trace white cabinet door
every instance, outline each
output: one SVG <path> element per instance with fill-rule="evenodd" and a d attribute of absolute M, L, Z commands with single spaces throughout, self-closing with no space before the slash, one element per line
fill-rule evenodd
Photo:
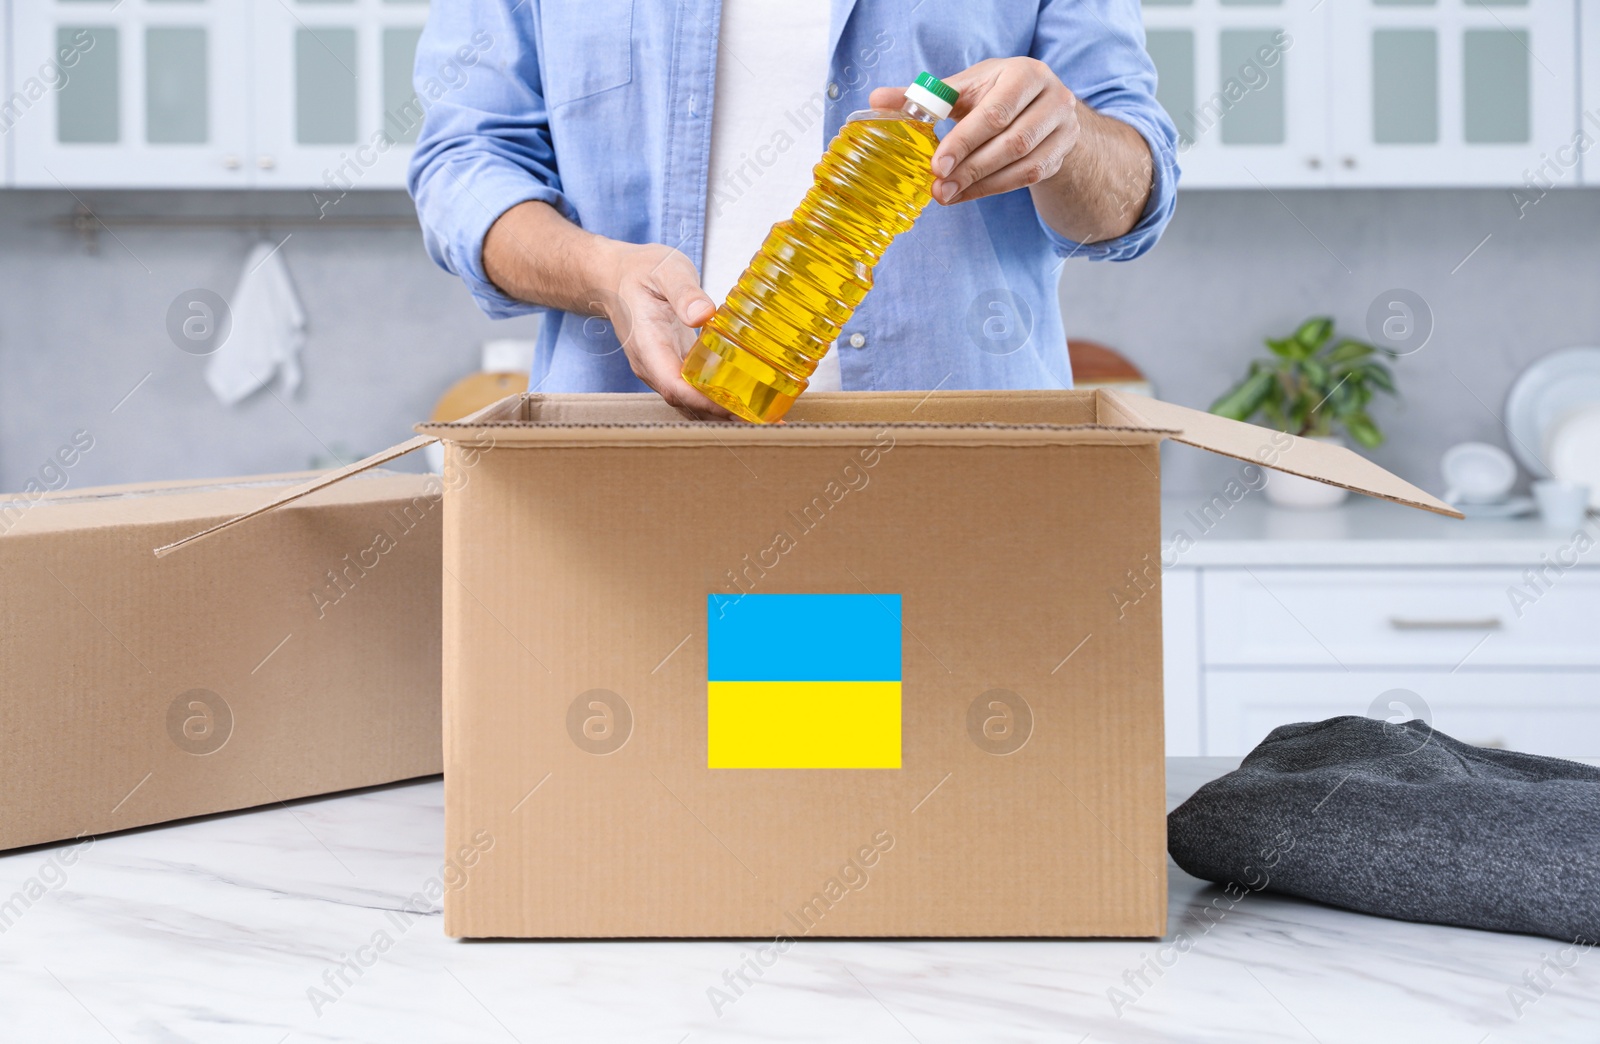
<path fill-rule="evenodd" d="M 350 190 L 403 187 L 407 162 L 420 125 L 421 111 L 412 93 L 412 70 L 417 40 L 427 13 L 426 0 L 257 0 L 254 32 L 256 149 L 251 159 L 259 186 L 273 188 L 313 188 L 323 204 Z"/>
<path fill-rule="evenodd" d="M 1461 671 L 1457 673 L 1392 670 L 1275 671 L 1212 669 L 1205 674 L 1207 756 L 1240 756 L 1248 752 L 1274 728 L 1284 724 L 1321 720 L 1338 715 L 1365 715 L 1377 718 L 1430 717 L 1433 727 L 1465 743 L 1560 757 L 1600 757 L 1600 709 L 1594 697 L 1600 689 L 1600 673 L 1576 671 Z"/>
<path fill-rule="evenodd" d="M 1158 96 L 1173 118 L 1180 135 L 1179 159 L 1185 187 L 1266 187 L 1319 185 L 1327 183 L 1327 8 L 1334 5 L 1323 0 L 1143 0 L 1147 47 L 1160 73 Z"/>
<path fill-rule="evenodd" d="M 1164 659 L 1163 668 L 1166 755 L 1170 757 L 1200 756 L 1204 753 L 1202 731 L 1200 623 L 1200 572 L 1193 569 L 1163 570 L 1161 581 L 1161 597 Z"/>
<path fill-rule="evenodd" d="M 14 177 L 13 162 L 14 157 L 12 128 L 14 108 L 19 104 L 19 99 L 11 94 L 12 74 L 12 53 L 14 41 L 14 34 L 7 7 L 0 6 L 0 89 L 0 137 L 0 187 L 11 186 Z"/>
<path fill-rule="evenodd" d="M 151 0 L 26 0 L 12 5 L 12 90 L 1 119 L 14 150 L 14 184 L 26 187 L 242 187 L 250 183 L 243 161 L 250 137 L 248 24 L 249 0 L 190 0 L 180 3 Z"/>
<path fill-rule="evenodd" d="M 1551 567 L 1542 576 L 1510 567 L 1385 569 L 1214 568 L 1203 572 L 1204 660 L 1208 667 L 1302 666 L 1336 670 L 1388 666 L 1441 668 L 1600 667 L 1600 569 Z"/>
<path fill-rule="evenodd" d="M 1580 0 L 1580 61 L 1579 77 L 1581 86 L 1581 130 L 1587 133 L 1589 140 L 1600 143 L 1600 0 Z M 1581 155 L 1580 164 L 1584 184 L 1600 186 L 1600 153 L 1592 146 Z"/>
<path fill-rule="evenodd" d="M 1545 155 L 1571 145 L 1576 137 L 1575 0 L 1337 0 L 1330 7 L 1332 53 L 1339 57 L 1330 82 L 1331 121 L 1335 160 L 1331 171 L 1335 185 L 1520 186 Z M 1564 180 L 1577 183 L 1576 154 Z"/>

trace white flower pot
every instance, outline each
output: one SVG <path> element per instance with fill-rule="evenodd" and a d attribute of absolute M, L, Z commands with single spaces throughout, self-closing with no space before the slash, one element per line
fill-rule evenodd
<path fill-rule="evenodd" d="M 1267 501 L 1274 506 L 1301 510 L 1333 508 L 1343 503 L 1348 495 L 1348 489 L 1274 470 L 1268 469 L 1264 491 Z M 1315 441 L 1341 446 L 1345 445 L 1344 440 L 1336 436 L 1310 437 Z"/>

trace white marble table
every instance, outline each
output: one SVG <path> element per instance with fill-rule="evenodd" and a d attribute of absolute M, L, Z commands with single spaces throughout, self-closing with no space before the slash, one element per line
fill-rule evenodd
<path fill-rule="evenodd" d="M 750 947 L 738 942 L 461 942 L 444 938 L 437 913 L 405 920 L 393 911 L 439 872 L 443 788 L 437 779 L 106 837 L 80 848 L 70 866 L 65 845 L 0 856 L 0 898 L 44 890 L 36 901 L 0 909 L 0 1041 L 296 1042 L 773 1041 L 1028 1041 L 1425 1042 L 1594 1041 L 1600 1038 L 1600 952 L 1591 951 L 1518 1012 L 1507 992 L 1563 948 L 1550 940 L 1394 922 L 1262 894 L 1248 895 L 1206 933 L 1197 912 L 1222 894 L 1172 867 L 1169 941 L 1185 930 L 1195 942 L 1182 955 L 1153 941 L 800 942 L 733 1004 L 716 1014 L 707 993 Z M 1169 761 L 1169 802 L 1235 764 L 1224 758 Z M 381 931 L 394 942 L 358 975 L 337 968 Z M 337 999 L 314 1006 L 313 987 Z"/>

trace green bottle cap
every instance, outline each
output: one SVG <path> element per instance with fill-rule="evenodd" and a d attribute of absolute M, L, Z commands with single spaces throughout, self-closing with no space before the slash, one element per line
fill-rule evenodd
<path fill-rule="evenodd" d="M 928 72 L 924 71 L 917 76 L 914 83 L 950 105 L 954 105 L 958 99 L 959 92 Z"/>

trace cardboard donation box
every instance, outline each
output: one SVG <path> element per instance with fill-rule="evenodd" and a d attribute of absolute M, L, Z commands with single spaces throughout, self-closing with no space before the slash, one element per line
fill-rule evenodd
<path fill-rule="evenodd" d="M 461 867 L 461 885 L 446 894 L 446 932 L 471 937 L 1161 936 L 1167 925 L 1160 597 L 1127 606 L 1128 577 L 1159 561 L 1159 444 L 1167 437 L 1447 514 L 1447 506 L 1350 452 L 1116 392 L 1071 392 L 808 394 L 780 427 L 689 423 L 651 395 L 516 396 L 460 423 L 419 425 L 419 437 L 347 469 L 350 474 L 438 438 L 447 442 L 443 646 L 447 858 Z M 223 532 L 196 548 L 218 554 L 232 542 Z M 279 502 L 341 478 L 334 472 Z"/>
<path fill-rule="evenodd" d="M 111 487 L 0 499 L 0 673 L 5 685 L 0 700 L 0 849 L 24 846 L 431 774 L 441 770 L 439 645 L 442 490 L 436 477 L 370 472 L 189 554 L 158 560 L 150 549 L 231 517 L 307 479 L 306 475 Z"/>

